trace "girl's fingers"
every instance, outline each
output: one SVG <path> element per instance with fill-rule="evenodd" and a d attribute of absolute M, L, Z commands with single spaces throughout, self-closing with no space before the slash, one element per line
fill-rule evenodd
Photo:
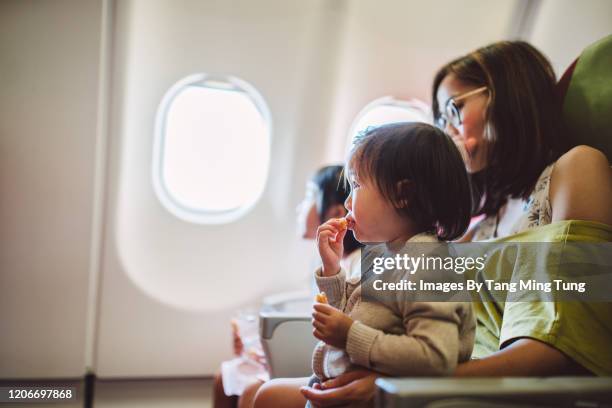
<path fill-rule="evenodd" d="M 337 233 L 337 231 L 331 228 L 322 228 L 317 231 L 317 236 L 321 236 L 325 234 L 327 234 L 332 237 L 336 235 Z"/>
<path fill-rule="evenodd" d="M 332 306 L 328 304 L 319 303 L 315 303 L 312 308 L 316 310 L 314 311 L 322 314 L 327 317 L 331 315 L 336 309 Z"/>
<path fill-rule="evenodd" d="M 333 244 L 342 244 L 342 243 L 347 231 L 347 228 L 337 227 L 330 225 L 324 224 L 318 228 L 317 233 L 318 240 L 326 238 Z M 340 224 L 337 221 L 336 224 Z"/>
<path fill-rule="evenodd" d="M 319 234 L 318 234 L 317 238 L 317 242 L 319 246 L 324 245 L 328 246 L 330 245 L 330 241 L 333 240 L 334 234 L 330 232 L 326 231 Z"/>
<path fill-rule="evenodd" d="M 346 229 L 339 231 L 337 235 L 336 234 L 335 242 L 338 243 L 342 243 L 345 236 L 347 232 L 347 229 Z"/>
<path fill-rule="evenodd" d="M 322 332 L 317 329 L 313 329 L 313 333 L 314 337 L 318 339 L 319 340 L 324 341 L 324 336 Z"/>
<path fill-rule="evenodd" d="M 318 233 L 318 238 L 319 240 L 324 239 L 333 239 L 333 238 L 336 234 L 335 232 L 329 231 L 322 231 Z"/>
<path fill-rule="evenodd" d="M 337 226 L 332 225 L 328 224 L 321 224 L 317 229 L 317 231 L 322 231 L 327 230 L 337 232 L 340 230 Z"/>
<path fill-rule="evenodd" d="M 322 323 L 315 320 L 313 320 L 312 323 L 313 327 L 317 330 L 322 333 L 324 331 L 325 327 L 326 326 Z"/>
<path fill-rule="evenodd" d="M 328 319 L 327 315 L 324 314 L 316 311 L 315 310 L 312 314 L 313 318 L 317 321 L 324 323 L 326 323 L 326 322 Z"/>

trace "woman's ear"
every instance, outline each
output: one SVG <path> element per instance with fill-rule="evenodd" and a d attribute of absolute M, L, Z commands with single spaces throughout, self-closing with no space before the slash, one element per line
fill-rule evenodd
<path fill-rule="evenodd" d="M 347 214 L 347 210 L 345 208 L 343 204 L 335 204 L 327 209 L 325 216 L 325 219 L 337 218 L 341 218 L 343 217 Z"/>

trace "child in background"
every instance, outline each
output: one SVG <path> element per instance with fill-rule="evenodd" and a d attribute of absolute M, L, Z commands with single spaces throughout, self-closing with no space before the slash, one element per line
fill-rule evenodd
<path fill-rule="evenodd" d="M 307 184 L 304 200 L 297 207 L 297 215 L 298 233 L 303 239 L 314 240 L 319 225 L 333 217 L 344 217 L 347 211 L 343 205 L 350 192 L 342 179 L 343 167 L 339 165 L 331 165 L 319 169 Z M 232 321 L 232 331 L 234 354 L 238 357 L 244 355 L 252 360 L 250 365 L 236 360 L 229 370 L 227 365 L 223 375 L 219 374 L 215 375 L 214 390 L 214 408 L 223 408 L 249 407 L 256 391 L 268 377 L 265 358 L 260 347 L 244 351 L 244 345 L 241 338 L 244 333 L 240 333 L 239 326 L 236 321 Z M 362 246 L 354 237 L 352 233 L 347 233 L 343 238 L 343 255 L 341 262 L 344 268 L 354 274 L 359 275 L 360 253 L 358 249 Z M 243 380 L 248 376 L 250 384 L 245 387 L 238 386 L 234 393 L 239 395 L 227 395 L 223 382 L 235 380 L 239 377 Z M 260 364 L 259 370 L 253 364 Z M 232 375 L 234 378 L 225 378 Z"/>
<path fill-rule="evenodd" d="M 309 386 L 323 389 L 326 381 L 358 366 L 365 367 L 392 376 L 439 376 L 452 374 L 457 364 L 470 358 L 474 341 L 475 323 L 470 303 L 461 302 L 428 302 L 412 301 L 408 293 L 400 293 L 395 301 L 385 305 L 361 298 L 361 281 L 354 275 L 347 280 L 347 274 L 340 263 L 344 253 L 341 243 L 347 233 L 346 222 L 359 242 L 384 243 L 387 249 L 394 251 L 414 243 L 449 241 L 461 236 L 469 224 L 471 203 L 468 179 L 461 155 L 451 139 L 440 130 L 423 123 L 397 123 L 376 128 L 357 138 L 347 164 L 347 175 L 352 191 L 345 204 L 349 211 L 345 222 L 337 219 L 329 220 L 318 228 L 317 238 L 322 267 L 315 274 L 319 289 L 327 294 L 329 304 L 315 303 L 313 314 L 314 334 L 320 341 L 313 354 L 313 372 Z"/>
<path fill-rule="evenodd" d="M 347 213 L 344 203 L 348 197 L 350 192 L 343 180 L 343 167 L 339 165 L 331 165 L 319 169 L 307 184 L 304 201 L 297 207 L 298 217 L 298 231 L 303 239 L 313 240 L 317 238 L 317 228 L 327 220 L 344 217 Z M 340 262 L 350 271 L 354 268 L 354 264 L 360 266 L 360 251 L 356 251 L 363 246 L 357 241 L 352 233 L 348 233 L 342 238 L 343 256 Z"/>

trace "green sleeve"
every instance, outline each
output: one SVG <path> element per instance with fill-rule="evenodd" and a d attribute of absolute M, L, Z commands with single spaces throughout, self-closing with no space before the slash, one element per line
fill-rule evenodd
<path fill-rule="evenodd" d="M 560 302 L 515 302 L 505 304 L 498 348 L 502 348 L 513 340 L 520 338 L 531 338 L 544 342 L 561 351 L 573 360 L 597 375 L 604 376 L 612 376 L 612 353 L 609 348 L 612 343 L 612 303 Z"/>

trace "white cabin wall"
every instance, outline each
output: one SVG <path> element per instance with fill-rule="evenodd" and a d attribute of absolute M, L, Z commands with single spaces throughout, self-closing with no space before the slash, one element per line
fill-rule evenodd
<path fill-rule="evenodd" d="M 60 0 L 48 1 L 21 0 L 0 2 L 0 77 L 2 88 L 0 95 L 0 283 L 0 378 L 58 378 L 79 377 L 85 375 L 86 359 L 88 296 L 92 226 L 100 39 L 101 1 Z"/>
<path fill-rule="evenodd" d="M 349 3 L 347 26 L 343 37 L 336 95 L 334 100 L 331 130 L 327 143 L 326 155 L 330 161 L 343 159 L 349 131 L 352 122 L 362 108 L 375 99 L 389 95 L 404 99 L 417 98 L 429 104 L 432 81 L 435 73 L 443 64 L 480 46 L 505 38 L 510 30 L 514 10 L 518 4 L 518 0 L 497 1 L 473 0 L 454 2 L 440 0 L 423 2 L 398 0 L 360 0 Z"/>
<path fill-rule="evenodd" d="M 321 161 L 330 112 L 327 106 L 334 87 L 335 39 L 342 24 L 344 2 L 267 0 L 263 1 L 135 1 L 118 1 L 115 11 L 115 30 L 112 77 L 109 170 L 109 192 L 96 368 L 100 377 L 161 376 L 188 376 L 212 374 L 222 359 L 230 357 L 229 317 L 240 307 L 258 302 L 263 295 L 289 289 L 308 288 L 313 244 L 301 242 L 295 232 L 295 206 L 302 197 L 306 179 Z M 268 184 L 262 197 L 249 214 L 233 223 L 221 225 L 199 225 L 186 223 L 167 212 L 154 195 L 151 179 L 153 127 L 157 107 L 167 89 L 184 76 L 200 72 L 235 75 L 249 82 L 258 89 L 270 108 L 273 124 L 271 163 Z"/>
<path fill-rule="evenodd" d="M 538 9 L 533 30 L 526 39 L 545 53 L 551 62 L 558 77 L 562 75 L 570 64 L 578 57 L 583 49 L 592 43 L 612 33 L 612 2 L 608 0 L 586 0 L 582 1 L 562 0 L 541 0 L 541 4 Z"/>

